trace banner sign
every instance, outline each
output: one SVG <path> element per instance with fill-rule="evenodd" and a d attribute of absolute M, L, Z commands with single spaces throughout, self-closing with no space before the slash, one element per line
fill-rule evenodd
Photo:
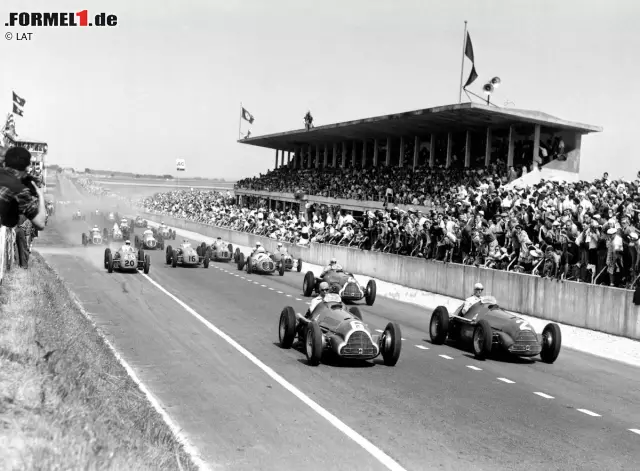
<path fill-rule="evenodd" d="M 177 171 L 184 171 L 186 170 L 186 166 L 185 161 L 184 159 L 177 159 L 176 161 L 176 165 Z"/>

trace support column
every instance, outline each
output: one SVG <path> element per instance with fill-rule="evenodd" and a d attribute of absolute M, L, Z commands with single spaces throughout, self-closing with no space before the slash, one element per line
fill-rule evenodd
<path fill-rule="evenodd" d="M 282 167 L 284 166 L 285 152 L 286 151 L 282 150 L 280 156 L 280 167 Z"/>
<path fill-rule="evenodd" d="M 514 148 L 515 130 L 513 125 L 509 126 L 508 147 L 507 166 L 508 168 L 513 166 L 514 154 Z"/>
<path fill-rule="evenodd" d="M 391 137 L 388 137 L 387 140 L 386 153 L 386 157 L 385 166 L 390 166 L 391 160 Z"/>
<path fill-rule="evenodd" d="M 335 143 L 333 144 L 332 155 L 332 168 L 336 168 L 337 164 L 337 143 Z"/>
<path fill-rule="evenodd" d="M 313 146 L 309 145 L 307 147 L 307 167 L 308 169 L 312 168 L 312 164 L 313 160 L 312 155 L 312 147 Z"/>
<path fill-rule="evenodd" d="M 413 164 L 413 168 L 414 172 L 415 170 L 418 166 L 419 157 L 420 143 L 420 138 L 417 136 L 415 136 L 414 141 L 414 149 Z"/>
<path fill-rule="evenodd" d="M 325 143 L 324 151 L 324 155 L 323 168 L 327 168 L 328 164 L 328 144 Z"/>
<path fill-rule="evenodd" d="M 447 147 L 446 164 L 446 168 L 449 168 L 451 164 L 452 154 L 452 134 L 450 131 L 447 136 Z"/>
<path fill-rule="evenodd" d="M 490 164 L 491 159 L 492 143 L 492 129 L 489 127 L 487 127 L 486 135 L 485 152 L 485 165 L 487 168 Z"/>
<path fill-rule="evenodd" d="M 465 168 L 466 168 L 470 167 L 471 149 L 471 133 L 468 129 L 466 132 L 465 154 L 465 159 L 464 164 Z"/>
<path fill-rule="evenodd" d="M 320 149 L 319 145 L 316 145 L 315 148 L 316 152 L 315 159 L 315 168 L 319 168 L 320 166 Z"/>
<path fill-rule="evenodd" d="M 291 162 L 291 151 L 288 151 L 287 154 L 287 164 L 289 165 Z"/>
<path fill-rule="evenodd" d="M 351 165 L 354 169 L 356 166 L 356 159 L 357 145 L 356 141 L 352 141 L 352 150 Z"/>
<path fill-rule="evenodd" d="M 378 166 L 378 160 L 379 154 L 378 143 L 377 139 L 374 139 L 374 145 L 373 164 L 374 168 L 377 168 Z"/>
<path fill-rule="evenodd" d="M 278 167 L 278 151 L 279 153 L 278 149 L 276 149 L 275 156 L 275 164 L 274 169 L 277 169 Z"/>
<path fill-rule="evenodd" d="M 347 150 L 346 142 L 342 142 L 342 157 L 341 166 L 342 168 L 346 168 Z"/>
<path fill-rule="evenodd" d="M 400 144 L 399 148 L 400 150 L 398 166 L 400 168 L 402 168 L 405 154 L 405 142 L 404 137 L 403 135 L 400 139 Z"/>
<path fill-rule="evenodd" d="M 429 160 L 429 167 L 432 168 L 434 167 L 435 163 L 436 141 L 436 135 L 435 133 L 431 133 L 430 143 Z"/>
<path fill-rule="evenodd" d="M 360 167 L 364 169 L 366 165 L 366 160 L 367 144 L 366 140 L 363 140 L 362 142 L 363 146 L 362 151 L 362 164 L 363 165 Z"/>
<path fill-rule="evenodd" d="M 532 159 L 532 164 L 534 160 L 534 159 L 539 156 L 539 144 L 540 140 L 541 126 L 538 124 L 535 125 L 534 134 L 533 152 Z"/>

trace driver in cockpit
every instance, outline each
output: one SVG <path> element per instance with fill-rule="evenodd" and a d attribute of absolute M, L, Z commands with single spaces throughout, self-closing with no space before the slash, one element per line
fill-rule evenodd
<path fill-rule="evenodd" d="M 305 317 L 309 319 L 312 313 L 317 306 L 324 301 L 325 296 L 329 293 L 330 288 L 328 282 L 321 282 L 319 286 L 319 296 L 318 296 L 312 300 L 309 308 L 305 314 Z"/>
<path fill-rule="evenodd" d="M 484 288 L 481 283 L 476 283 L 474 286 L 474 291 L 473 295 L 466 299 L 463 308 L 460 314 L 464 315 L 472 306 L 481 301 Z"/>
<path fill-rule="evenodd" d="M 133 249 L 133 247 L 131 247 L 131 243 L 130 240 L 126 240 L 124 245 L 122 246 L 121 251 L 124 253 L 131 252 L 135 251 Z"/>
<path fill-rule="evenodd" d="M 337 259 L 335 257 L 330 259 L 329 265 L 324 268 L 319 278 L 323 278 L 326 273 L 332 270 L 343 270 L 343 267 L 337 263 Z"/>

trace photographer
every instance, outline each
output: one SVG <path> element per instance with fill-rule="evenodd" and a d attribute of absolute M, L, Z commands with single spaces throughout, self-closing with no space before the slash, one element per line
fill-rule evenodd
<path fill-rule="evenodd" d="M 39 230 L 44 229 L 45 225 L 46 212 L 43 191 L 39 188 L 40 180 L 28 174 L 27 170 L 31 163 L 31 155 L 29 151 L 21 147 L 12 147 L 6 153 L 5 157 L 4 168 L 0 168 L 0 223 L 5 226 L 13 228 L 28 220 Z M 27 269 L 28 259 L 28 245 L 25 230 L 23 225 L 16 230 L 16 241 L 18 248 L 20 266 Z"/>

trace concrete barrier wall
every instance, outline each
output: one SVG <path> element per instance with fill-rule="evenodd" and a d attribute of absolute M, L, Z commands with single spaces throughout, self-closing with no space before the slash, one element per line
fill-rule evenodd
<path fill-rule="evenodd" d="M 468 297 L 472 292 L 473 283 L 480 282 L 485 286 L 486 293 L 496 297 L 505 309 L 570 325 L 640 340 L 640 307 L 632 303 L 633 291 L 604 286 L 572 282 L 560 282 L 529 275 L 426 260 L 323 244 L 311 244 L 308 248 L 285 243 L 293 256 L 313 264 L 324 265 L 334 256 L 351 272 L 412 288 L 461 299 Z M 147 218 L 156 222 L 165 221 L 168 225 L 213 237 L 220 237 L 233 244 L 252 246 L 259 240 L 268 250 L 275 250 L 277 241 L 268 238 L 150 213 L 144 213 Z"/>

